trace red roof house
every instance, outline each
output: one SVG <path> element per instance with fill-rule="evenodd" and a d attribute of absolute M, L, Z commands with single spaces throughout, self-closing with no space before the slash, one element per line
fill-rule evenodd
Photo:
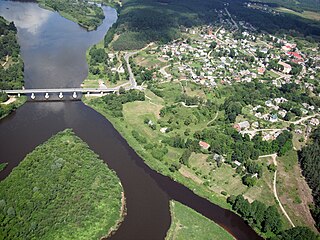
<path fill-rule="evenodd" d="M 203 141 L 199 141 L 199 143 L 200 147 L 206 150 L 210 147 L 210 144 L 207 143 Z"/>

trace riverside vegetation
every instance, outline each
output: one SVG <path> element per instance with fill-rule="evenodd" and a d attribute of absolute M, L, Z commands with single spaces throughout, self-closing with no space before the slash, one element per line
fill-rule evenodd
<path fill-rule="evenodd" d="M 23 85 L 24 81 L 23 70 L 23 63 L 22 59 L 20 55 L 20 47 L 18 44 L 16 34 L 17 34 L 17 30 L 13 22 L 10 23 L 0 16 L 0 89 L 21 89 Z M 26 98 L 23 97 L 9 104 L 3 104 L 9 99 L 6 93 L 0 92 L 0 119 L 8 115 L 9 114 L 25 102 Z"/>
<path fill-rule="evenodd" d="M 77 23 L 81 26 L 85 28 L 90 31 L 96 29 L 102 22 L 105 17 L 102 8 L 95 4 L 80 0 L 81 1 L 73 0 L 60 0 L 56 1 L 50 0 L 38 0 L 39 5 L 50 10 L 56 11 L 60 13 L 64 17 Z"/>
<path fill-rule="evenodd" d="M 0 182 L 0 239 L 97 239 L 107 235 L 110 228 L 116 225 L 120 217 L 122 187 L 118 178 L 114 172 L 108 168 L 88 146 L 70 130 L 66 130 L 57 134 L 38 147 L 23 160 L 11 173 L 7 178 Z"/>

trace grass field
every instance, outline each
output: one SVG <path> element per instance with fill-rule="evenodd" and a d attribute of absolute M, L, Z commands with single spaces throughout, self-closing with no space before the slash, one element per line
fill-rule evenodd
<path fill-rule="evenodd" d="M 176 201 L 171 201 L 170 206 L 172 218 L 172 222 L 169 230 L 167 234 L 166 240 L 186 240 L 184 239 L 193 240 L 226 240 L 230 240 L 234 239 L 230 234 L 218 225 L 203 216 L 192 209 Z"/>
<path fill-rule="evenodd" d="M 280 8 L 276 8 L 275 10 L 281 12 L 291 14 L 307 19 L 315 21 L 320 21 L 320 12 L 308 11 L 303 11 L 302 13 L 294 11 L 293 10 L 282 7 L 278 7 Z"/>
<path fill-rule="evenodd" d="M 302 226 L 307 226 L 315 230 L 314 226 L 314 222 L 309 210 L 308 204 L 309 204 L 313 201 L 311 191 L 303 177 L 302 177 L 300 168 L 298 164 L 298 159 L 296 151 L 293 150 L 284 156 L 278 158 L 278 168 L 277 189 L 280 200 L 285 209 L 295 225 Z"/>

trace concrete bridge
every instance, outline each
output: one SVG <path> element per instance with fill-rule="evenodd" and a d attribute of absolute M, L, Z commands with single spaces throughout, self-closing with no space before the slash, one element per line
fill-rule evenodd
<path fill-rule="evenodd" d="M 31 99 L 35 99 L 36 98 L 36 94 L 38 95 L 42 94 L 46 99 L 49 99 L 51 94 L 58 94 L 59 99 L 63 99 L 65 94 L 66 95 L 71 95 L 75 99 L 80 94 L 102 94 L 111 93 L 115 92 L 119 90 L 119 86 L 114 88 L 67 88 L 47 89 L 26 89 L 6 90 L 0 90 L 1 91 L 5 92 L 9 95 L 31 95 Z M 131 87 L 127 88 L 124 89 L 128 90 L 132 88 Z"/>

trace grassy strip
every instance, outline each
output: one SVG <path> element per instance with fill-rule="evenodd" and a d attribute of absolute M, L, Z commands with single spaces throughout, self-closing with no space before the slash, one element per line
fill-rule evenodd
<path fill-rule="evenodd" d="M 0 172 L 6 168 L 7 164 L 8 163 L 0 163 Z"/>
<path fill-rule="evenodd" d="M 192 240 L 219 239 L 229 240 L 234 239 L 231 235 L 218 225 L 203 216 L 192 209 L 180 203 L 175 201 L 171 201 L 170 206 L 172 218 L 172 222 L 166 238 L 166 240 L 180 240 L 188 239 Z"/>
<path fill-rule="evenodd" d="M 0 104 L 0 119 L 2 119 L 4 118 L 21 106 L 27 101 L 27 97 L 23 96 L 22 96 L 18 98 L 12 103 L 7 105 Z"/>
<path fill-rule="evenodd" d="M 0 182 L 0 239 L 98 239 L 106 235 L 110 229 L 118 224 L 119 214 L 121 208 L 122 188 L 118 178 L 114 172 L 108 168 L 88 146 L 69 129 L 59 133 L 38 147 L 19 164 L 6 179 Z"/>

